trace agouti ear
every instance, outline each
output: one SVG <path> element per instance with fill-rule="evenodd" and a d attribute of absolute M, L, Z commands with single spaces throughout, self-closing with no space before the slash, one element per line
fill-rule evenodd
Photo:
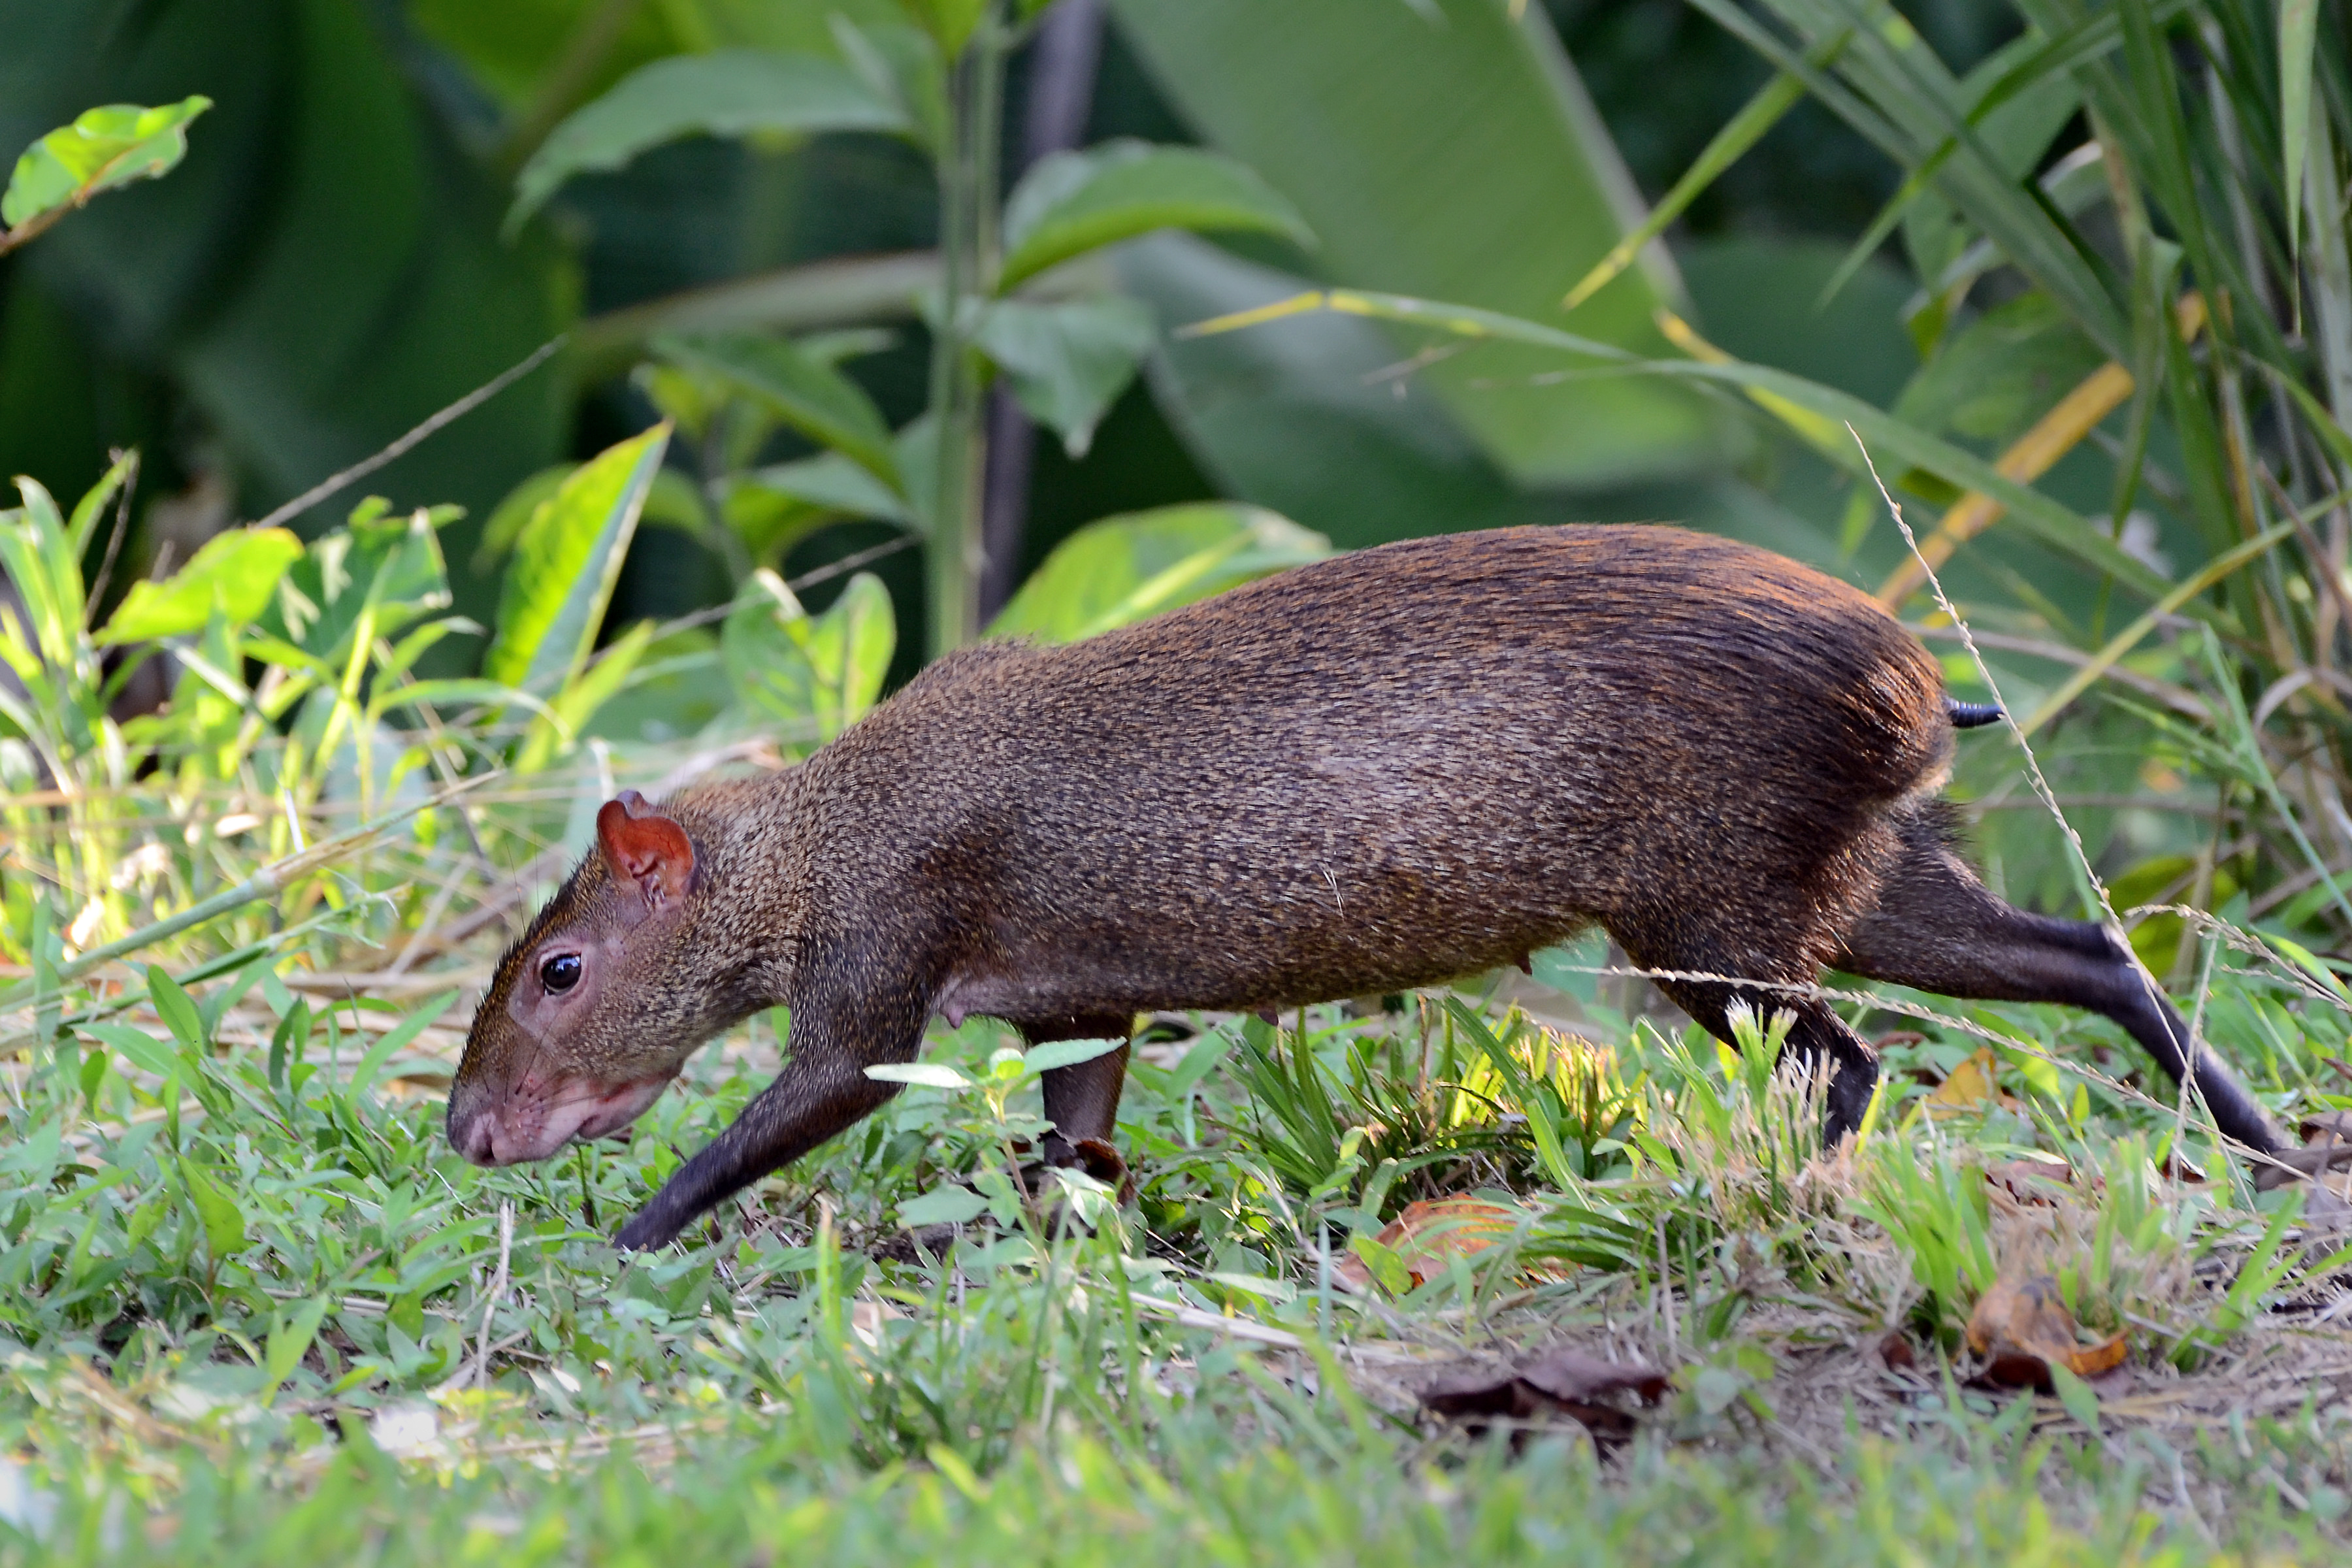
<path fill-rule="evenodd" d="M 604 805 L 597 816 L 600 849 L 615 881 L 635 886 L 649 909 L 681 901 L 691 886 L 697 858 L 692 843 L 678 823 L 655 813 L 634 789 Z"/>

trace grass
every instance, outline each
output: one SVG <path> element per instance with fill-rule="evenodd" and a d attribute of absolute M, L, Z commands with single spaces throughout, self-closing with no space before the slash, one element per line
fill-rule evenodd
<path fill-rule="evenodd" d="M 1888 1092 L 1859 1146 L 1823 1155 L 1808 1086 L 1772 1073 L 1773 1026 L 1744 1026 L 1739 1049 L 1604 1005 L 1596 947 L 1549 955 L 1518 994 L 1404 997 L 1400 1010 L 1160 1021 L 1135 1067 L 1120 1133 L 1141 1188 L 1125 1210 L 1075 1175 L 1063 1202 L 1088 1226 L 1040 1222 L 1005 1172 L 1037 1118 L 1034 1074 L 988 1021 L 934 1036 L 924 1059 L 954 1069 L 736 1201 L 669 1253 L 623 1258 L 606 1237 L 772 1070 L 782 1019 L 761 1018 L 706 1054 L 628 1138 L 530 1168 L 481 1173 L 446 1147 L 436 1097 L 499 930 L 494 921 L 425 973 L 316 981 L 256 963 L 185 991 L 161 970 L 101 976 L 111 1013 L 18 1058 L 0 1144 L 0 1318 L 14 1346 L 0 1374 L 0 1555 L 11 1561 L 1021 1561 L 2168 1562 L 2288 1560 L 2342 1550 L 2352 1343 L 2336 1325 L 2344 1259 L 2292 1194 L 2257 1195 L 2192 1118 L 2141 1092 L 2131 1050 L 2106 1024 L 2053 1009 L 1979 1007 L 1913 1028 L 1896 996 L 1849 1010 L 1887 1043 Z M 1422 1384 L 1561 1342 L 1674 1374 L 1629 1441 L 1596 1446 L 1574 1422 L 1451 1426 L 1416 1405 Z M 2217 964 L 2204 1016 L 2278 1102 L 2320 1110 L 2347 1021 L 2336 998 L 2290 965 Z M 1962 1329 L 1996 1279 L 2051 1273 L 2086 1336 L 2126 1335 L 2126 1371 L 2046 1395 L 1983 1387 Z M 1466 1194 L 1496 1205 L 1498 1244 L 1458 1257 L 1383 1226 L 1413 1201 Z"/>

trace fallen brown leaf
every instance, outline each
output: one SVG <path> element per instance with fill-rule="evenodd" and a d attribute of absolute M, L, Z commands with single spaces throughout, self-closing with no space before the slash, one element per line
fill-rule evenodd
<path fill-rule="evenodd" d="M 1877 1348 L 1878 1354 L 1887 1368 L 1894 1371 L 1909 1371 L 1916 1366 L 1917 1357 L 1916 1349 L 1908 1336 L 1899 1330 L 1889 1331 L 1880 1342 Z"/>
<path fill-rule="evenodd" d="M 1999 1061 L 1990 1047 L 1982 1047 L 1953 1069 L 1924 1102 L 1931 1117 L 1982 1110 L 1988 1103 L 1996 1101 L 2005 1109 L 2019 1109 L 2015 1099 L 1998 1093 L 1997 1079 Z"/>
<path fill-rule="evenodd" d="M 1524 1215 L 1511 1205 L 1469 1197 L 1455 1197 L 1412 1202 L 1374 1238 L 1395 1255 L 1404 1266 L 1414 1287 L 1444 1269 L 1451 1257 L 1475 1257 L 1509 1235 Z M 1333 1279 L 1341 1288 L 1360 1293 L 1371 1289 L 1371 1269 L 1360 1258 L 1349 1257 L 1334 1267 Z"/>
<path fill-rule="evenodd" d="M 2051 1366 L 2063 1366 L 2078 1377 L 2092 1378 L 2118 1367 L 2126 1352 L 2126 1336 L 2121 1333 L 2098 1345 L 2081 1344 L 2077 1326 L 2053 1276 L 2037 1275 L 2020 1283 L 2002 1278 L 1977 1302 L 1965 1334 L 1970 1350 L 1987 1360 L 1986 1380 L 2002 1387 L 2032 1387 L 2045 1393 L 2052 1389 Z"/>
<path fill-rule="evenodd" d="M 1630 1436 L 1637 1426 L 1633 1414 L 1610 1398 L 1629 1393 L 1643 1405 L 1654 1405 L 1671 1386 L 1667 1373 L 1645 1364 L 1612 1363 L 1564 1345 L 1539 1352 L 1505 1372 L 1481 1371 L 1440 1378 L 1420 1390 L 1419 1402 L 1432 1413 L 1464 1422 L 1474 1433 L 1483 1431 L 1491 1418 L 1501 1417 L 1521 1422 L 1574 1420 L 1598 1441 L 1621 1441 Z"/>

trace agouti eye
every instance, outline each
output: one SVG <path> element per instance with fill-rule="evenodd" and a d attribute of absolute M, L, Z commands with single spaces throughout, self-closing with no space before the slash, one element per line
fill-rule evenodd
<path fill-rule="evenodd" d="M 572 953 L 561 953 L 550 957 L 543 962 L 539 973 L 542 985 L 548 993 L 561 993 L 570 990 L 578 983 L 582 973 L 582 963 L 579 955 Z"/>

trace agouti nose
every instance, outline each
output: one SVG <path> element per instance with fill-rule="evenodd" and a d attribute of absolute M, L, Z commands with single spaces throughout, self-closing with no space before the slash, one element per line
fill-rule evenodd
<path fill-rule="evenodd" d="M 493 1166 L 498 1163 L 496 1145 L 499 1117 L 487 1108 L 470 1108 L 452 1114 L 448 1130 L 450 1143 L 469 1162 L 480 1166 Z"/>

